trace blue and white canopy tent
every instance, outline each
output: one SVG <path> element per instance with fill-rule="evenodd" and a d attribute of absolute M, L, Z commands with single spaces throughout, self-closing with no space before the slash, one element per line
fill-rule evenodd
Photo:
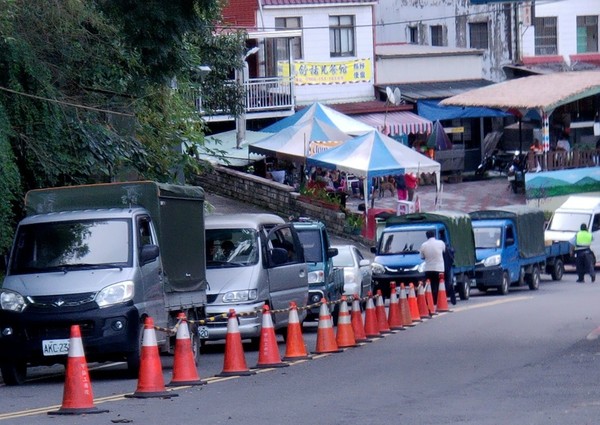
<path fill-rule="evenodd" d="M 426 156 L 377 131 L 372 131 L 368 133 L 350 140 L 341 145 L 319 153 L 307 158 L 307 166 L 313 166 L 338 170 L 353 174 L 364 178 L 364 193 L 368 198 L 371 178 L 402 174 L 411 172 L 419 175 L 423 172 L 428 173 L 435 173 L 438 192 L 440 187 L 440 164 Z M 368 209 L 369 200 L 365 198 L 365 205 Z"/>
<path fill-rule="evenodd" d="M 288 127 L 298 124 L 303 123 L 317 119 L 323 123 L 336 128 L 349 135 L 359 135 L 374 130 L 374 128 L 360 121 L 350 117 L 335 110 L 319 103 L 315 103 L 310 106 L 300 110 L 294 114 L 279 121 L 261 130 L 263 132 L 276 133 Z"/>
<path fill-rule="evenodd" d="M 332 126 L 317 119 L 303 121 L 291 126 L 287 127 L 272 135 L 255 143 L 250 144 L 248 148 L 249 152 L 288 160 L 301 163 L 303 164 L 310 153 L 321 150 L 313 145 L 321 143 L 323 146 L 327 142 L 331 146 L 333 142 L 342 143 L 352 138 L 342 131 Z"/>

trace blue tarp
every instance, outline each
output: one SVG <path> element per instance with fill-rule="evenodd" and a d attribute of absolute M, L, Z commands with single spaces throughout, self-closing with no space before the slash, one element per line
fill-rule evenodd
<path fill-rule="evenodd" d="M 496 117 L 506 117 L 513 116 L 509 113 L 496 109 L 481 107 L 472 107 L 448 106 L 438 105 L 441 100 L 418 100 L 417 105 L 419 115 L 433 122 L 441 120 L 445 120 L 465 118 Z"/>

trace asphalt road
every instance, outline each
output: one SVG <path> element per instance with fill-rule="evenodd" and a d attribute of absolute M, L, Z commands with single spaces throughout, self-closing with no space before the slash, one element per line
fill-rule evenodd
<path fill-rule="evenodd" d="M 223 344 L 216 344 L 200 358 L 199 373 L 210 383 L 204 386 L 174 388 L 179 396 L 169 399 L 130 399 L 123 396 L 136 390 L 136 380 L 122 379 L 124 365 L 102 365 L 90 374 L 97 406 L 111 412 L 96 415 L 56 417 L 47 415 L 47 411 L 57 409 L 61 403 L 64 377 L 60 368 L 55 368 L 56 376 L 49 376 L 47 367 L 37 371 L 38 378 L 22 387 L 0 387 L 0 423 L 21 424 L 100 424 L 123 423 L 165 424 L 194 423 L 227 424 L 304 424 L 471 424 L 476 425 L 521 424 L 597 424 L 600 411 L 600 395 L 598 391 L 600 348 L 597 336 L 600 323 L 598 308 L 599 284 L 576 284 L 574 274 L 567 274 L 562 282 L 543 281 L 539 292 L 517 287 L 507 296 L 473 293 L 469 301 L 461 301 L 452 312 L 439 315 L 416 326 L 362 346 L 296 363 L 287 368 L 262 370 L 254 376 L 229 378 L 214 377 L 223 369 Z M 305 328 L 305 341 L 309 351 L 315 350 L 316 328 L 311 324 Z M 165 383 L 171 379 L 172 357 L 162 357 Z M 245 349 L 245 359 L 251 368 L 257 363 L 257 352 Z M 280 354 L 286 349 L 282 340 L 279 345 Z"/>

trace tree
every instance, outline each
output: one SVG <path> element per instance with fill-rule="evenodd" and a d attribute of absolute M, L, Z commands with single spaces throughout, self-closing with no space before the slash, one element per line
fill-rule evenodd
<path fill-rule="evenodd" d="M 243 49 L 240 34 L 215 34 L 220 14 L 219 2 L 215 0 L 98 0 L 94 2 L 46 0 L 0 0 L 0 146 L 0 195 L 13 203 L 12 208 L 0 207 L 0 229 L 2 235 L 10 235 L 6 230 L 20 214 L 20 206 L 16 203 L 26 190 L 39 187 L 110 181 L 127 174 L 162 181 L 172 180 L 177 169 L 196 164 L 180 152 L 181 143 L 185 141 L 203 142 L 204 123 L 193 109 L 193 104 L 178 92 L 169 88 L 169 82 L 175 79 L 182 85 L 192 84 L 190 71 L 199 64 L 209 65 L 216 71 L 202 83 L 205 91 L 219 101 L 220 108 L 235 112 L 239 110 L 240 89 L 225 84 L 224 70 L 241 67 L 240 55 L 231 51 Z M 7 237 L 0 239 L 0 252 L 8 247 Z"/>

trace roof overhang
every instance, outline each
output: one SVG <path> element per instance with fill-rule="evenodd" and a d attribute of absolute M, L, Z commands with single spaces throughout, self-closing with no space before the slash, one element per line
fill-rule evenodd
<path fill-rule="evenodd" d="M 453 96 L 475 89 L 495 84 L 491 81 L 482 79 L 471 79 L 467 80 L 436 81 L 428 82 L 406 83 L 399 83 L 380 85 L 375 86 L 377 91 L 385 97 L 386 89 L 389 86 L 392 90 L 396 88 L 400 90 L 402 99 L 415 103 L 419 100 L 428 99 L 441 99 Z"/>
<path fill-rule="evenodd" d="M 502 109 L 508 109 L 513 108 L 521 110 L 527 110 L 532 109 L 549 113 L 558 107 L 600 93 L 600 71 L 583 71 L 581 72 L 571 72 L 537 75 L 506 81 L 485 87 L 465 92 L 443 100 L 440 104 L 445 105 L 472 106 L 478 106 Z"/>
<path fill-rule="evenodd" d="M 287 38 L 302 37 L 302 30 L 298 29 L 299 30 L 289 30 L 267 31 L 250 31 L 246 34 L 248 34 L 248 39 L 262 39 L 283 38 Z"/>

